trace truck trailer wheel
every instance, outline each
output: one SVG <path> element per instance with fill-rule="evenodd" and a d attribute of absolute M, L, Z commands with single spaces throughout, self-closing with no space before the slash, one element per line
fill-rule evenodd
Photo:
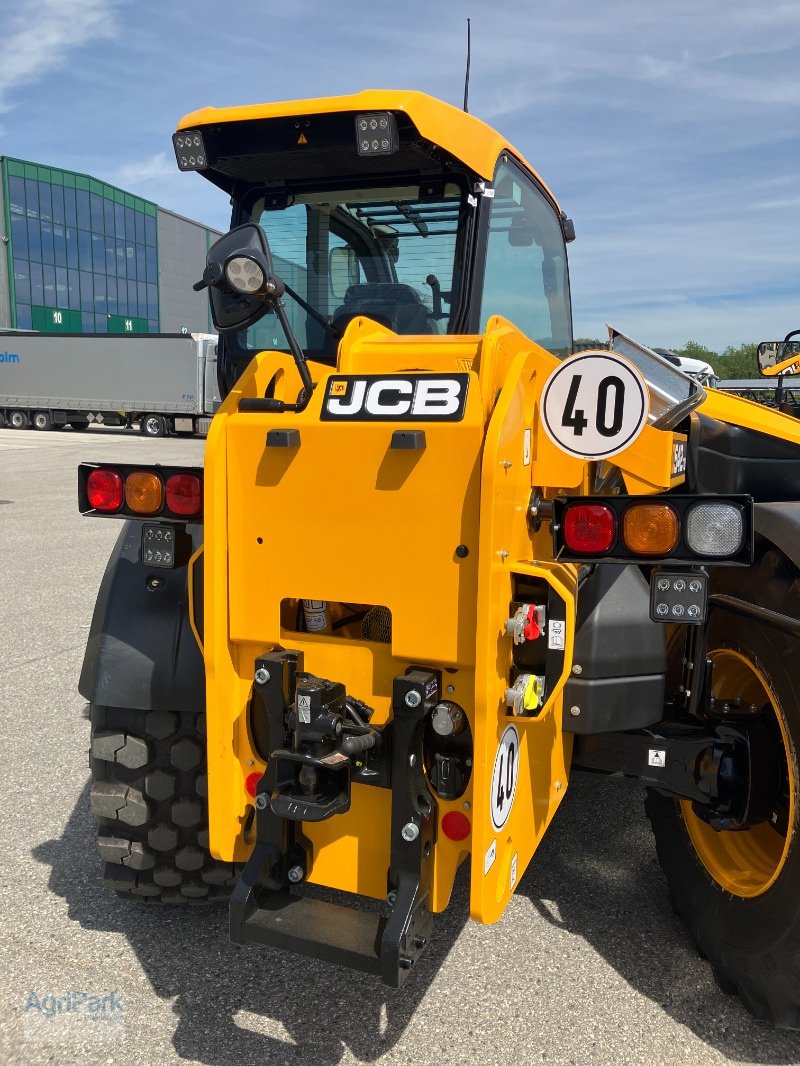
<path fill-rule="evenodd" d="M 168 433 L 168 424 L 166 419 L 160 415 L 144 415 L 140 421 L 140 432 L 144 435 L 150 437 L 165 437 Z"/>
<path fill-rule="evenodd" d="M 8 424 L 10 428 L 17 429 L 23 429 L 27 427 L 28 423 L 28 418 L 26 413 L 21 410 L 12 410 L 8 415 Z"/>
<path fill-rule="evenodd" d="M 721 610 L 714 613 L 710 630 L 709 656 L 714 662 L 714 696 L 729 703 L 739 698 L 744 706 L 762 710 L 769 728 L 754 749 L 754 760 L 774 759 L 774 797 L 769 818 L 739 831 L 716 831 L 694 813 L 691 802 L 668 799 L 650 790 L 645 806 L 655 835 L 658 857 L 666 877 L 673 906 L 680 913 L 698 947 L 711 964 L 718 983 L 727 992 L 737 992 L 751 1013 L 781 1028 L 800 1028 L 800 855 L 798 751 L 800 747 L 800 640 L 743 617 Z M 724 578 L 724 591 L 796 618 L 800 617 L 797 574 L 777 552 L 768 552 L 760 566 Z"/>
<path fill-rule="evenodd" d="M 49 412 L 43 411 L 38 411 L 34 413 L 32 420 L 33 427 L 37 430 L 42 431 L 46 431 L 52 429 L 52 421 Z"/>
<path fill-rule="evenodd" d="M 226 900 L 235 884 L 241 867 L 213 859 L 208 851 L 208 828 L 204 715 L 91 706 L 91 807 L 97 822 L 98 842 L 106 884 L 124 897 L 154 902 L 191 903 Z"/>

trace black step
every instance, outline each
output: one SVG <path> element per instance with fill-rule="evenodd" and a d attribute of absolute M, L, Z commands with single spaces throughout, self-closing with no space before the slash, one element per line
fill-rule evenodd
<path fill-rule="evenodd" d="M 281 891 L 269 893 L 263 905 L 253 910 L 242 923 L 241 930 L 244 939 L 346 966 L 376 975 L 381 976 L 380 946 L 386 920 L 381 914 L 354 910 L 337 904 Z"/>

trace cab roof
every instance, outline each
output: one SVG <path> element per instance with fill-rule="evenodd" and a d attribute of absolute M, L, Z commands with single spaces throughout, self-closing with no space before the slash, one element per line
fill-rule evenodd
<path fill-rule="evenodd" d="M 492 180 L 498 158 L 503 151 L 509 153 L 534 175 L 557 205 L 555 197 L 534 169 L 497 131 L 476 117 L 422 92 L 410 90 L 365 90 L 357 94 L 221 108 L 208 107 L 189 113 L 178 122 L 177 130 L 279 119 L 378 111 L 388 111 L 405 114 L 422 137 L 431 142 L 468 167 L 484 180 Z"/>

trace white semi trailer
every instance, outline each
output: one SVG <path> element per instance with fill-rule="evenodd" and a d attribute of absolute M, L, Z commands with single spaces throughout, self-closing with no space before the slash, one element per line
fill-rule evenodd
<path fill-rule="evenodd" d="M 57 429 L 69 425 L 80 431 L 92 424 L 127 426 L 137 425 L 145 436 L 163 436 L 173 432 L 205 434 L 220 401 L 216 362 L 216 334 L 52 334 L 16 331 L 0 331 L 0 425 L 11 428 Z"/>

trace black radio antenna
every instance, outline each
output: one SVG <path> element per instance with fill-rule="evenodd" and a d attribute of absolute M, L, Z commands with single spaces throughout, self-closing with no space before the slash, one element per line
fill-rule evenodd
<path fill-rule="evenodd" d="M 469 84 L 470 70 L 471 48 L 471 19 L 467 17 L 467 54 L 463 110 L 468 113 L 468 102 Z"/>

